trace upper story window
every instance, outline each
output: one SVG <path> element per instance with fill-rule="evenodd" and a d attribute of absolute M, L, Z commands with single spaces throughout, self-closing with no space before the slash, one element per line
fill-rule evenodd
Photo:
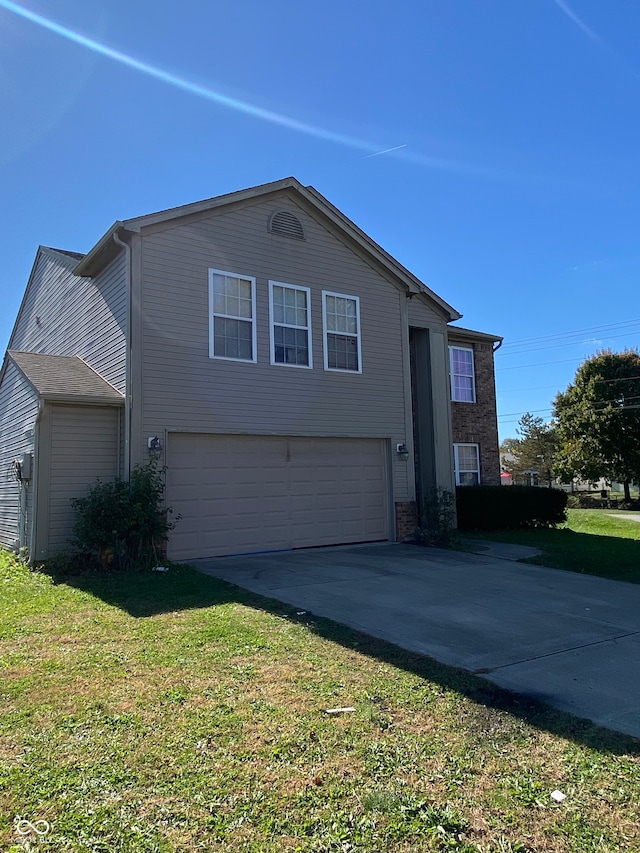
<path fill-rule="evenodd" d="M 477 444 L 454 444 L 454 457 L 455 477 L 456 485 L 461 486 L 467 486 L 478 485 L 480 481 L 479 448 Z"/>
<path fill-rule="evenodd" d="M 209 356 L 213 358 L 220 358 L 256 362 L 255 294 L 256 280 L 252 277 L 211 269 L 209 269 L 209 296 L 210 330 Z"/>
<path fill-rule="evenodd" d="M 271 329 L 271 363 L 303 367 L 312 367 L 312 356 L 310 318 L 310 288 L 270 281 L 269 286 Z"/>
<path fill-rule="evenodd" d="M 452 401 L 472 403 L 476 401 L 474 367 L 474 358 L 473 349 L 454 346 L 449 346 L 450 364 L 451 394 Z"/>
<path fill-rule="evenodd" d="M 332 292 L 323 291 L 324 366 L 326 370 L 347 371 L 361 373 L 360 315 L 358 297 L 349 296 Z"/>

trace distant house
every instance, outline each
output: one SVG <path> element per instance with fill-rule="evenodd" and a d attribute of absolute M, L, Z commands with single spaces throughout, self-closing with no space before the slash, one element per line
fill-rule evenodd
<path fill-rule="evenodd" d="M 497 337 L 448 325 L 461 315 L 402 266 L 313 188 L 289 178 L 243 191 L 115 223 L 85 256 L 40 246 L 0 372 L 0 543 L 42 560 L 67 544 L 72 528 L 71 497 L 82 495 L 94 480 L 124 476 L 154 455 L 166 469 L 166 501 L 181 518 L 168 543 L 169 557 L 179 560 L 216 555 L 345 543 L 401 539 L 417 528 L 419 498 L 435 487 L 452 491 L 456 483 L 500 482 L 492 350 Z"/>

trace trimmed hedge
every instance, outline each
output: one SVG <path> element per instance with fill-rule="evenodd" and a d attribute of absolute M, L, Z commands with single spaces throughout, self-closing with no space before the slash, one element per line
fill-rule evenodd
<path fill-rule="evenodd" d="M 456 497 L 458 528 L 462 530 L 491 530 L 538 527 L 551 527 L 566 520 L 567 493 L 559 489 L 551 489 L 532 486 L 472 486 L 456 488 Z"/>

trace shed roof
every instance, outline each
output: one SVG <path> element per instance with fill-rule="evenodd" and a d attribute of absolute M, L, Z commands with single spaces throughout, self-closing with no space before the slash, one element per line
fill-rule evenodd
<path fill-rule="evenodd" d="M 54 401 L 97 404 L 117 405 L 123 403 L 124 397 L 119 391 L 77 356 L 63 356 L 10 350 L 7 354 L 33 387 L 41 398 Z"/>
<path fill-rule="evenodd" d="M 499 343 L 503 340 L 502 336 L 492 334 L 469 329 L 453 325 L 447 325 L 449 339 L 470 339 L 482 341 Z"/>

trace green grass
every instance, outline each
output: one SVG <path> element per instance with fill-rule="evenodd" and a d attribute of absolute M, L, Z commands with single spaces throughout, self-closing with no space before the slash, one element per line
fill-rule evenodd
<path fill-rule="evenodd" d="M 542 556 L 525 559 L 526 562 L 640 584 L 640 522 L 627 519 L 623 515 L 632 515 L 640 518 L 640 513 L 617 512 L 613 510 L 593 510 L 571 509 L 567 511 L 568 521 L 556 529 L 547 529 L 512 531 L 493 531 L 478 533 L 464 533 L 464 538 L 480 541 L 484 539 L 533 546 L 542 550 Z"/>
<path fill-rule="evenodd" d="M 474 853 L 621 853 L 640 848 L 640 746 L 637 741 L 504 692 L 477 678 L 202 575 L 186 567 L 173 567 L 169 573 L 93 574 L 54 578 L 28 570 L 0 551 L 0 849 L 20 851 L 17 820 L 48 821 L 51 831 L 35 849 L 75 852 L 222 851 L 349 853 L 448 851 Z M 326 708 L 353 706 L 356 712 L 329 717 Z M 555 804 L 549 794 L 559 788 L 568 798 Z"/>

